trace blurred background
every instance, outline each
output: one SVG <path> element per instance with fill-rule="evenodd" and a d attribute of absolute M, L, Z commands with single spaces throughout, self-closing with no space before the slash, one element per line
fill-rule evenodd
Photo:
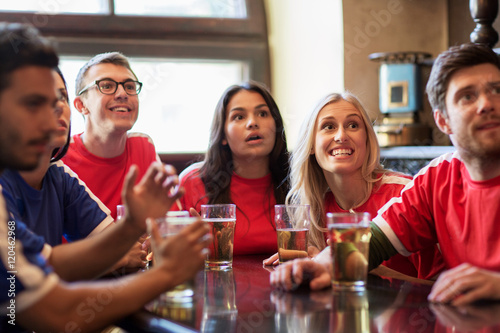
<path fill-rule="evenodd" d="M 368 55 L 377 52 L 419 51 L 429 53 L 432 59 L 451 45 L 467 42 L 475 25 L 470 15 L 468 1 L 458 0 L 228 0 L 170 0 L 166 1 L 94 0 L 81 1 L 57 0 L 20 0 L 0 3 L 0 21 L 29 22 L 57 41 L 62 59 L 61 67 L 68 82 L 70 98 L 74 98 L 74 80 L 79 68 L 95 54 L 108 51 L 121 51 L 132 60 L 132 67 L 144 85 L 140 98 L 140 118 L 132 130 L 148 133 L 153 139 L 158 151 L 163 154 L 200 154 L 206 150 L 209 126 L 217 100 L 228 86 L 249 79 L 261 81 L 269 86 L 283 114 L 290 150 L 294 148 L 297 131 L 304 117 L 326 93 L 347 90 L 357 95 L 365 104 L 373 121 L 378 123 L 382 117 L 379 105 L 379 63 L 369 60 Z M 419 121 L 431 128 L 428 139 L 420 141 L 417 145 L 449 145 L 448 139 L 435 129 L 426 95 L 420 92 L 421 105 L 415 113 Z M 424 87 L 433 59 L 419 66 L 420 86 Z M 84 126 L 81 115 L 73 111 L 73 133 L 81 132 Z"/>

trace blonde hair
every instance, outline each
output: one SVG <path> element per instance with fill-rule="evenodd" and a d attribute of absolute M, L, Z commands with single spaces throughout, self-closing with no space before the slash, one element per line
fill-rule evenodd
<path fill-rule="evenodd" d="M 357 204 L 361 206 L 370 196 L 373 188 L 373 184 L 381 179 L 384 173 L 390 171 L 384 169 L 380 163 L 380 149 L 374 129 L 366 111 L 357 97 L 347 91 L 343 93 L 332 93 L 323 98 L 302 124 L 299 133 L 296 147 L 291 155 L 290 164 L 291 169 L 290 176 L 291 188 L 286 199 L 287 204 L 309 204 L 311 208 L 311 225 L 309 235 L 309 243 L 321 250 L 326 246 L 324 235 L 326 231 L 326 214 L 324 206 L 324 196 L 329 189 L 324 177 L 323 171 L 316 160 L 315 155 L 311 155 L 315 139 L 316 132 L 315 127 L 318 114 L 326 106 L 343 100 L 351 104 L 359 111 L 367 133 L 366 147 L 367 151 L 367 156 L 361 167 L 361 172 L 365 183 L 363 200 Z"/>

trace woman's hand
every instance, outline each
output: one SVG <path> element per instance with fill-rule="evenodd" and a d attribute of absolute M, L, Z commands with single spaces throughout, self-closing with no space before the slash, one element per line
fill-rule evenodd
<path fill-rule="evenodd" d="M 264 265 L 269 266 L 277 266 L 279 263 L 279 257 L 277 252 L 270 257 L 264 260 L 263 263 Z"/>
<path fill-rule="evenodd" d="M 309 283 L 309 287 L 313 290 L 320 290 L 331 286 L 331 279 L 330 270 L 328 266 L 309 259 L 296 259 L 279 265 L 270 275 L 270 284 L 275 287 L 286 290 L 293 290 L 303 283 Z"/>
<path fill-rule="evenodd" d="M 279 255 L 280 254 L 276 253 L 270 257 L 264 260 L 263 263 L 266 266 L 277 266 L 279 263 Z M 313 246 L 309 246 L 308 249 L 307 255 L 310 259 L 314 257 L 320 253 L 319 249 Z M 305 256 L 301 253 L 298 253 L 298 256 L 296 253 L 295 258 L 301 258 Z"/>
<path fill-rule="evenodd" d="M 195 208 L 190 208 L 189 211 L 191 216 L 196 217 L 201 217 L 199 213 L 197 212 Z"/>

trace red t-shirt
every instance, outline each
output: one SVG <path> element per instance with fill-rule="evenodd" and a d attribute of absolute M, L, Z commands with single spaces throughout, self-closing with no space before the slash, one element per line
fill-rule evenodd
<path fill-rule="evenodd" d="M 440 252 L 435 244 L 407 257 L 400 254 L 394 256 L 381 264 L 409 276 L 425 279 L 431 279 L 445 268 Z M 370 213 L 372 218 L 376 216 L 378 210 L 388 202 L 391 198 L 399 196 L 406 184 L 410 182 L 411 177 L 394 173 L 384 176 L 385 180 L 381 186 L 379 182 L 374 186 L 370 198 L 362 205 L 356 208 L 355 211 L 360 212 L 366 212 Z M 335 200 L 332 192 L 328 192 L 325 196 L 325 213 L 330 212 L 347 212 L 340 207 Z"/>
<path fill-rule="evenodd" d="M 452 268 L 464 263 L 469 263 L 475 266 L 495 271 L 500 271 L 500 229 L 498 225 L 500 220 L 500 176 L 486 181 L 473 181 L 459 156 L 457 152 L 444 155 L 432 161 L 415 176 L 402 192 L 400 198 L 393 199 L 379 211 L 379 215 L 374 220 L 400 253 L 408 254 L 439 243 L 446 267 Z"/>
<path fill-rule="evenodd" d="M 123 184 L 125 177 L 129 170 L 130 166 L 137 165 L 139 173 L 137 180 L 138 182 L 147 170 L 152 162 L 160 160 L 151 139 L 147 135 L 139 133 L 129 133 L 127 139 L 125 150 L 121 155 L 111 158 L 104 158 L 94 155 L 87 150 L 81 139 L 81 133 L 73 136 L 67 153 L 63 159 L 64 163 L 72 169 L 87 186 L 110 210 L 112 215 L 116 220 L 116 206 L 122 203 L 121 198 L 121 193 Z"/>
<path fill-rule="evenodd" d="M 233 254 L 237 255 L 260 254 L 273 254 L 277 252 L 277 235 L 274 226 L 274 211 L 275 199 L 270 174 L 262 178 L 252 179 L 247 179 L 239 176 L 234 173 L 224 179 L 230 182 L 230 197 L 233 203 L 237 206 Z M 205 195 L 205 187 L 198 173 L 198 168 L 194 168 L 181 178 L 180 185 L 184 187 L 185 191 L 184 196 L 180 199 L 183 210 L 188 210 L 193 207 L 199 212 L 201 211 L 201 205 L 207 203 L 208 199 Z"/>

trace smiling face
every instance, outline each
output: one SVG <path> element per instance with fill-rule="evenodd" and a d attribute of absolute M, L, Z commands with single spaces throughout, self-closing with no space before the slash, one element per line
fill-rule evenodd
<path fill-rule="evenodd" d="M 52 146 L 54 148 L 59 148 L 65 145 L 68 137 L 69 128 L 70 122 L 71 112 L 68 100 L 68 94 L 64 82 L 60 76 L 56 71 L 52 71 L 53 75 L 55 81 L 56 89 L 59 95 L 59 100 L 56 106 L 56 113 L 58 126 L 53 139 Z"/>
<path fill-rule="evenodd" d="M 268 106 L 262 96 L 257 92 L 241 90 L 232 97 L 227 106 L 224 130 L 225 138 L 222 143 L 230 146 L 234 160 L 243 162 L 258 159 L 262 159 L 267 163 L 269 159 L 269 155 L 274 148 L 276 136 L 276 125 Z"/>
<path fill-rule="evenodd" d="M 53 134 L 56 130 L 56 119 L 54 112 L 57 96 L 54 87 L 54 78 L 50 68 L 35 66 L 26 66 L 11 72 L 10 77 L 10 85 L 0 93 L 0 169 L 7 168 L 22 170 L 31 170 L 38 166 L 41 156 L 47 152 Z"/>
<path fill-rule="evenodd" d="M 487 63 L 462 69 L 452 75 L 447 90 L 446 99 L 447 117 L 435 113 L 438 125 L 445 133 L 449 134 L 453 142 L 465 158 L 476 157 L 489 159 L 493 158 L 497 159 L 500 154 L 500 71 L 496 66 Z"/>
<path fill-rule="evenodd" d="M 366 128 L 360 112 L 350 103 L 344 100 L 341 100 L 327 105 L 321 109 L 316 120 L 315 129 L 315 140 L 313 149 L 311 153 L 315 155 L 316 160 L 325 173 L 346 175 L 361 173 L 361 168 L 366 158 L 367 152 L 367 137 Z"/>
<path fill-rule="evenodd" d="M 137 120 L 139 103 L 138 99 L 138 95 L 128 95 L 124 90 L 123 86 L 119 85 L 115 94 L 108 95 L 101 93 L 96 86 L 91 87 L 79 97 L 75 98 L 75 107 L 86 116 L 86 129 L 98 134 L 101 133 L 105 135 L 115 132 L 123 133 L 131 129 Z M 137 80 L 132 72 L 125 67 L 108 63 L 104 63 L 93 66 L 86 72 L 84 85 L 86 85 L 96 80 L 107 79 L 112 79 L 117 82 L 123 82 L 129 80 Z"/>

